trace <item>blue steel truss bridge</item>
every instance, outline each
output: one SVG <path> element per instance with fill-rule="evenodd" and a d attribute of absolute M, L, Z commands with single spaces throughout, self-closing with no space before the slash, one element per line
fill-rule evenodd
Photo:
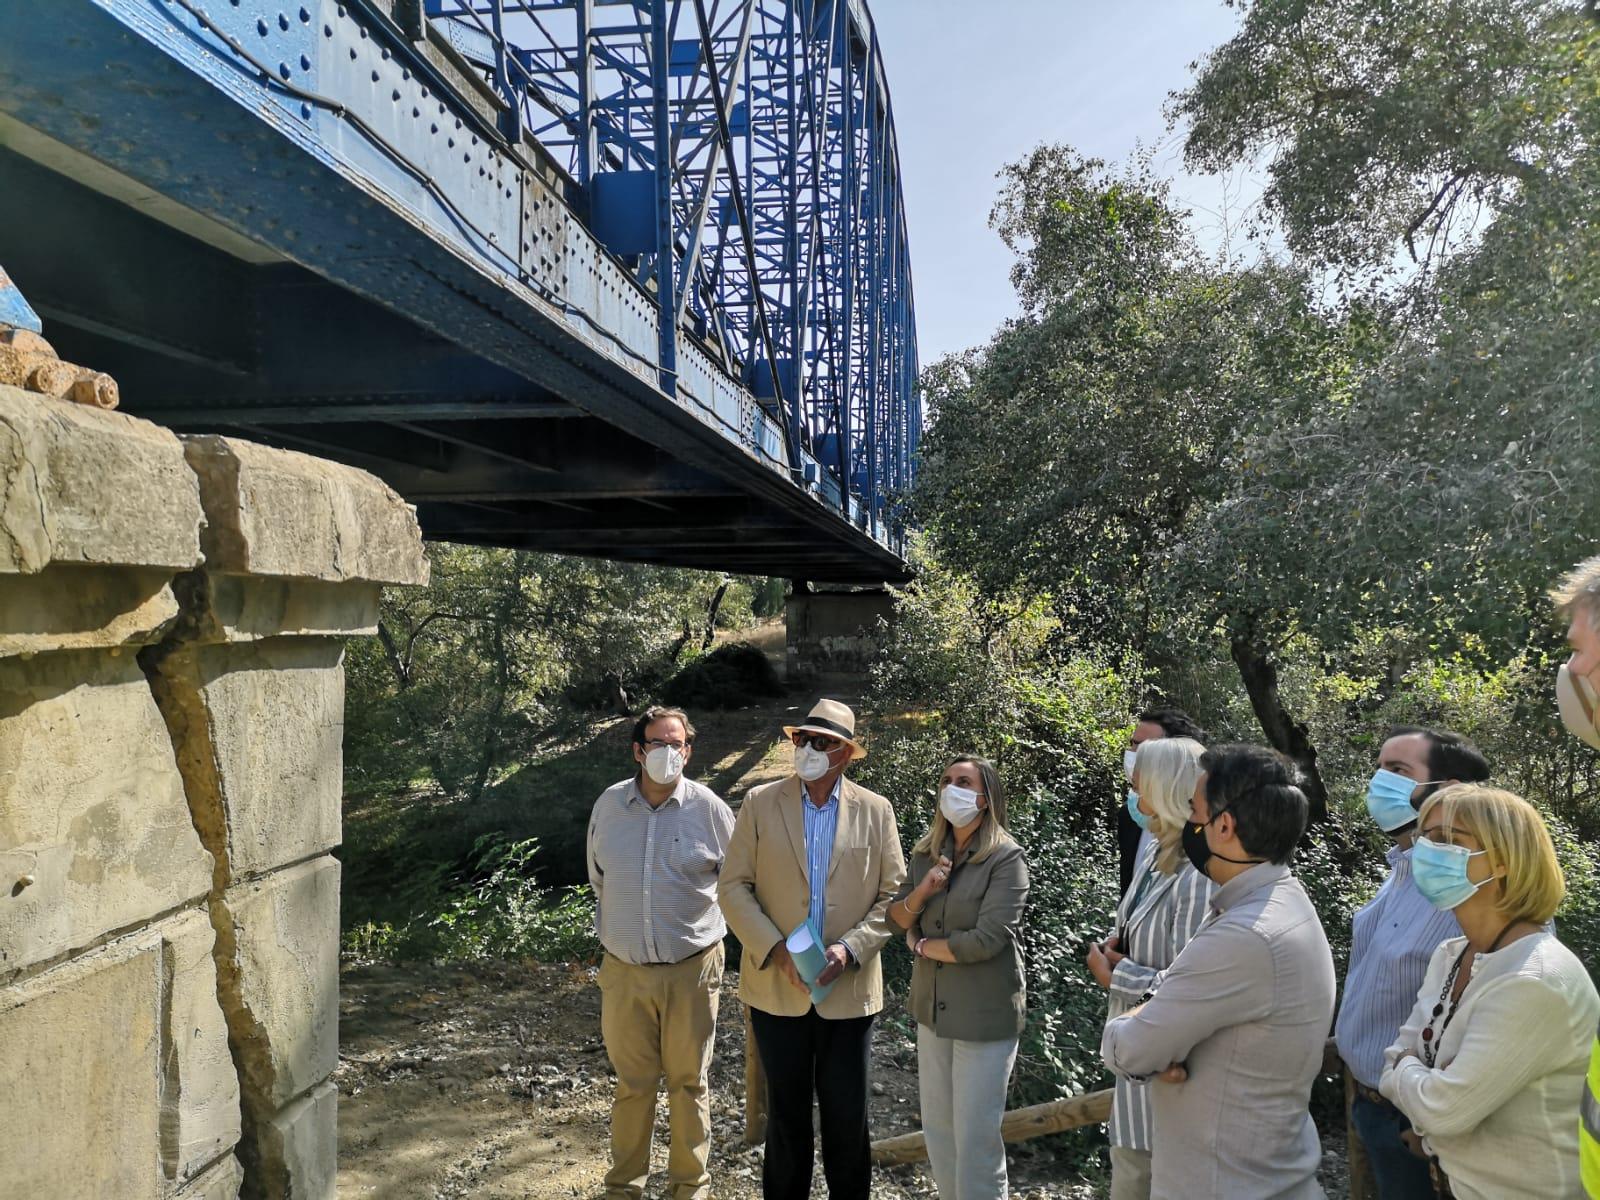
<path fill-rule="evenodd" d="M 911 273 L 892 105 L 872 17 L 857 0 L 0 0 L 0 259 L 62 356 L 117 376 L 125 410 L 185 430 L 215 430 L 321 455 L 375 471 L 415 504 L 432 538 L 824 581 L 876 582 L 905 576 L 901 497 L 910 483 L 921 423 Z"/>

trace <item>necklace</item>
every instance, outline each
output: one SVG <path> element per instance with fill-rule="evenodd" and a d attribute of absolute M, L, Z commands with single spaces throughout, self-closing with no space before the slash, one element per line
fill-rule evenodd
<path fill-rule="evenodd" d="M 1429 1021 L 1422 1031 L 1422 1057 L 1426 1065 L 1431 1068 L 1435 1066 L 1439 1044 L 1456 1012 L 1460 998 L 1452 994 L 1461 969 L 1472 948 L 1469 942 L 1457 957 L 1446 977 L 1437 1003 L 1433 1007 Z M 1504 926 L 1485 953 L 1492 953 L 1498 949 L 1506 933 L 1519 922 L 1513 921 Z M 1445 1019 L 1435 1035 L 1435 1024 L 1441 1016 Z"/>

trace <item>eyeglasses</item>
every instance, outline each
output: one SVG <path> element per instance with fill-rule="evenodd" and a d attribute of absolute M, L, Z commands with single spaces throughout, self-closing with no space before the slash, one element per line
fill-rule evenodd
<path fill-rule="evenodd" d="M 681 741 L 671 741 L 659 739 L 649 739 L 644 744 L 647 750 L 662 748 L 670 748 L 681 753 L 686 747 L 688 743 Z"/>
<path fill-rule="evenodd" d="M 840 739 L 821 734 L 801 732 L 797 731 L 790 737 L 795 748 L 808 745 L 814 749 L 826 753 L 830 753 L 837 749 L 843 744 Z"/>

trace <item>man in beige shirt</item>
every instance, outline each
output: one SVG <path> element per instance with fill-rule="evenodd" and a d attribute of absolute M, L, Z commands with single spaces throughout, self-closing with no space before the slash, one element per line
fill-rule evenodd
<path fill-rule="evenodd" d="M 813 1093 L 819 1111 L 823 1168 L 831 1200 L 869 1200 L 871 1171 L 868 1123 L 869 1049 L 872 1018 L 884 1005 L 880 951 L 892 935 L 886 912 L 906 869 L 890 802 L 843 777 L 848 764 L 867 753 L 856 739 L 854 712 L 842 703 L 822 699 L 801 724 L 784 728 L 794 747 L 795 775 L 751 791 L 740 809 L 719 884 L 721 906 L 744 949 L 739 993 L 747 1005 L 769 1087 L 769 1116 L 763 1174 L 765 1200 L 807 1200 L 811 1194 Z M 816 983 L 832 989 L 815 1005 L 784 941 L 809 920 L 821 934 L 826 964 Z"/>
<path fill-rule="evenodd" d="M 632 749 L 638 772 L 607 789 L 595 804 L 589 829 L 587 855 L 589 877 L 596 897 L 598 932 L 605 952 L 600 972 L 603 1040 L 617 1077 L 611 1121 L 612 1166 L 605 1179 L 607 1200 L 639 1200 L 647 1177 L 658 1084 L 665 1075 L 670 1107 L 671 1142 L 668 1163 L 672 1200 L 704 1200 L 708 1194 L 709 1104 L 707 1085 L 722 973 L 724 924 L 716 899 L 717 879 L 733 828 L 732 810 L 709 789 L 684 777 L 695 729 L 680 709 L 650 708 L 635 723 Z"/>

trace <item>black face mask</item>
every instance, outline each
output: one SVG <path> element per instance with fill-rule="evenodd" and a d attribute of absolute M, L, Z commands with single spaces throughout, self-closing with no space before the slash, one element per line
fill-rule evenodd
<path fill-rule="evenodd" d="M 1181 845 L 1188 859 L 1198 872 L 1209 877 L 1207 866 L 1212 858 L 1241 865 L 1253 865 L 1265 861 L 1260 859 L 1236 859 L 1218 854 L 1210 849 L 1205 837 L 1205 828 L 1227 810 L 1223 809 L 1215 813 L 1205 822 L 1188 821 L 1184 824 L 1181 834 Z"/>

